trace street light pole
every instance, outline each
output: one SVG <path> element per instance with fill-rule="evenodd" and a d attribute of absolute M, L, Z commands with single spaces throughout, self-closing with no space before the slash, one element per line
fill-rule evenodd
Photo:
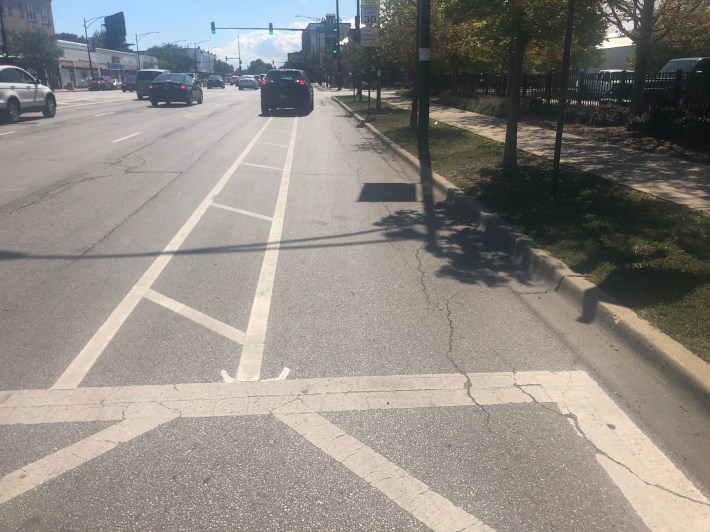
<path fill-rule="evenodd" d="M 105 16 L 99 16 L 88 20 L 84 18 L 83 23 L 85 31 L 85 36 L 87 43 L 87 50 L 89 63 L 90 73 L 90 78 L 93 77 L 93 72 L 91 56 L 91 51 L 89 41 L 87 28 L 91 26 L 94 22 L 102 18 L 105 18 Z"/>
<path fill-rule="evenodd" d="M 199 75 L 198 58 L 197 52 L 198 48 L 198 45 L 208 41 L 204 40 L 199 42 L 195 42 L 195 73 Z"/>
<path fill-rule="evenodd" d="M 137 66 L 137 70 L 140 70 L 141 66 L 140 65 L 139 44 L 139 40 L 143 37 L 150 34 L 154 34 L 161 33 L 158 31 L 151 31 L 153 32 L 148 32 L 141 34 L 136 34 L 135 36 L 136 40 L 136 44 Z"/>
<path fill-rule="evenodd" d="M 342 90 L 342 81 L 341 60 L 340 37 L 340 27 L 339 4 L 339 0 L 336 0 L 336 26 L 337 30 L 336 43 L 337 53 L 338 87 L 338 91 Z"/>

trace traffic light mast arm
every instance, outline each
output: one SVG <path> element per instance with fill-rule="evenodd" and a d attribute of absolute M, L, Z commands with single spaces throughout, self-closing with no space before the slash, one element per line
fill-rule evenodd
<path fill-rule="evenodd" d="M 220 30 L 226 29 L 235 30 L 262 30 L 267 31 L 270 29 L 267 27 L 215 27 L 215 30 L 219 29 Z M 316 30 L 303 28 L 304 29 L 296 28 L 278 28 L 274 27 L 273 30 L 283 31 L 287 31 L 316 32 Z"/>

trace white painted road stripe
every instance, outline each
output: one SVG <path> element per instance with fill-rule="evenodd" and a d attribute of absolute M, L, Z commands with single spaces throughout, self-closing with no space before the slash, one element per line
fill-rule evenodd
<path fill-rule="evenodd" d="M 282 171 L 285 169 L 264 165 L 248 163 L 244 163 L 243 166 L 249 166 L 267 169 L 278 171 Z"/>
<path fill-rule="evenodd" d="M 16 132 L 17 131 L 13 131 L 15 130 L 7 132 L 1 133 L 0 132 L 0 136 L 2 136 L 12 134 Z"/>
<path fill-rule="evenodd" d="M 23 390 L 0 392 L 0 425 L 101 421 L 163 418 L 166 409 L 176 416 L 191 418 L 267 415 L 275 413 L 281 415 L 412 408 L 471 407 L 491 405 L 540 402 L 556 406 L 593 448 L 599 462 L 647 526 L 653 530 L 710 530 L 710 502 L 587 374 L 581 371 L 562 372 L 533 371 L 469 374 L 378 376 L 150 386 L 125 386 L 60 390 Z M 6 477 L 16 480 L 19 475 L 16 471 Z M 466 376 L 470 381 L 469 397 Z"/>
<path fill-rule="evenodd" d="M 271 122 L 271 117 L 234 162 L 227 170 L 186 222 L 148 269 L 85 346 L 55 383 L 52 389 L 70 389 L 78 387 L 81 382 L 93 366 L 108 344 L 167 265 L 171 259 L 208 209 L 215 198 L 221 191 Z"/>
<path fill-rule="evenodd" d="M 260 219 L 271 222 L 273 221 L 273 218 L 271 217 L 259 214 L 253 212 L 235 208 L 219 203 L 213 202 L 212 206 L 229 211 L 240 214 Z"/>
<path fill-rule="evenodd" d="M 0 504 L 5 503 L 24 493 L 37 487 L 115 448 L 120 444 L 131 440 L 173 419 L 175 415 L 164 410 L 161 417 L 134 419 L 127 419 L 28 465 L 0 478 Z"/>
<path fill-rule="evenodd" d="M 117 102 L 122 101 L 127 101 L 124 99 L 115 99 L 111 100 L 103 100 L 89 103 L 64 105 L 60 104 L 57 105 L 57 109 L 65 109 L 69 108 L 86 106 L 97 105 L 105 103 Z"/>
<path fill-rule="evenodd" d="M 264 142 L 260 142 L 257 144 L 272 146 L 279 147 L 288 148 L 288 145 L 284 145 L 272 143 Z"/>
<path fill-rule="evenodd" d="M 494 531 L 475 517 L 434 491 L 425 484 L 366 445 L 349 435 L 317 413 L 291 414 L 282 414 L 274 413 L 275 417 L 290 427 L 319 449 L 340 463 L 433 530 L 450 532 L 465 531 Z"/>
<path fill-rule="evenodd" d="M 245 342 L 241 355 L 236 376 L 236 380 L 259 380 L 264 346 L 270 310 L 270 307 L 282 233 L 295 146 L 298 118 L 294 118 L 292 130 L 270 232 L 247 328 Z"/>
<path fill-rule="evenodd" d="M 215 319 L 195 309 L 189 307 L 181 303 L 150 289 L 145 292 L 145 298 L 150 300 L 200 325 L 240 344 L 244 344 L 245 333 L 229 325 Z"/>
<path fill-rule="evenodd" d="M 113 143 L 117 143 L 125 140 L 136 136 L 141 134 L 142 133 L 138 132 L 112 141 Z"/>
<path fill-rule="evenodd" d="M 93 116 L 97 117 L 104 116 L 114 114 L 114 112 L 104 112 L 106 113 L 100 113 Z"/>

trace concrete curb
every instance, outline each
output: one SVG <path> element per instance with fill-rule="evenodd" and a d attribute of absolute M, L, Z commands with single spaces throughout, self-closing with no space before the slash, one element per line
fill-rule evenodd
<path fill-rule="evenodd" d="M 580 311 L 579 321 L 598 324 L 660 372 L 674 381 L 706 404 L 710 404 L 710 365 L 629 309 L 624 307 L 601 289 L 567 267 L 563 262 L 542 249 L 530 238 L 516 231 L 504 220 L 490 211 L 474 198 L 466 195 L 443 177 L 432 171 L 435 189 L 446 197 L 446 202 L 469 216 L 480 231 L 487 235 L 529 275 L 550 285 L 569 303 Z M 392 150 L 394 154 L 419 174 L 420 170 L 419 160 L 391 141 L 339 99 L 333 99 Z"/>

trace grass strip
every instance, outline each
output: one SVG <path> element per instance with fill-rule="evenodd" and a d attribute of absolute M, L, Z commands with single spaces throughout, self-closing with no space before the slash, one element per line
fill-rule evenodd
<path fill-rule="evenodd" d="M 537 243 L 636 313 L 710 363 L 710 215 L 690 209 L 568 167 L 562 167 L 558 192 L 558 202 L 550 204 L 551 161 L 519 150 L 517 175 L 505 175 L 502 170 L 503 145 L 472 133 L 433 121 L 430 125 L 430 148 L 433 170 L 507 220 L 513 227 L 534 239 Z M 383 104 L 381 112 L 375 111 L 373 102 L 368 122 L 400 146 L 416 156 L 416 132 L 409 128 L 409 110 Z M 351 96 L 339 96 L 340 100 L 363 116 L 367 110 L 367 97 L 360 103 Z"/>

